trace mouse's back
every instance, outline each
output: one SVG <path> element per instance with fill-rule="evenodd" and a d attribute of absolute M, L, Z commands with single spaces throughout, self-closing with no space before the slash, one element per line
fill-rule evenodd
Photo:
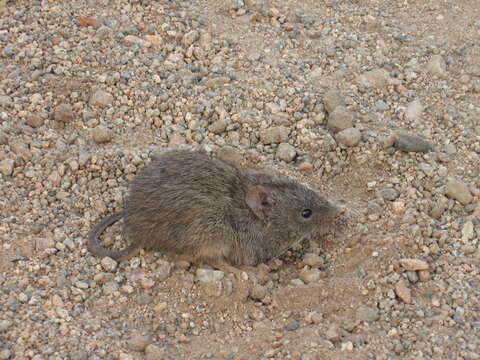
<path fill-rule="evenodd" d="M 242 206 L 241 199 L 243 191 L 242 174 L 236 167 L 223 161 L 198 152 L 184 151 L 172 151 L 155 157 L 149 165 L 140 172 L 132 182 L 125 206 L 125 232 L 128 238 L 137 243 L 145 249 L 152 249 L 177 252 L 184 252 L 192 250 L 184 248 L 196 245 L 189 242 L 193 235 L 211 231 L 212 227 L 217 223 L 220 232 L 223 225 L 219 220 L 225 217 L 230 209 Z"/>

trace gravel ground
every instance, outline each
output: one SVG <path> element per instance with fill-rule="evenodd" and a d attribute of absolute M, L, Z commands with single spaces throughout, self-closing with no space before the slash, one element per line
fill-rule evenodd
<path fill-rule="evenodd" d="M 27 1 L 0 1 L 0 359 L 304 359 L 480 359 L 480 7 L 477 0 L 380 0 L 268 1 L 264 0 L 148 1 Z M 242 277 L 167 259 L 163 254 L 146 253 L 122 263 L 95 258 L 86 251 L 86 235 L 93 224 L 105 215 L 120 208 L 130 180 L 147 163 L 152 153 L 175 147 L 192 148 L 253 166 L 276 170 L 310 184 L 348 206 L 346 226 L 318 241 L 302 244 L 278 260 Z M 124 246 L 118 225 L 104 235 L 104 244 Z"/>

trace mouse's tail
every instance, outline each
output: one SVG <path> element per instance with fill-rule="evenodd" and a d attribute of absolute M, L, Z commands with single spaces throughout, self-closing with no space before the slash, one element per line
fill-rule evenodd
<path fill-rule="evenodd" d="M 110 250 L 106 249 L 99 244 L 99 238 L 105 229 L 124 217 L 124 211 L 120 211 L 109 215 L 105 217 L 93 227 L 88 236 L 88 250 L 95 255 L 99 257 L 109 257 L 117 261 L 121 261 L 129 258 L 135 255 L 139 251 L 139 247 L 133 244 L 125 249 L 118 251 Z"/>

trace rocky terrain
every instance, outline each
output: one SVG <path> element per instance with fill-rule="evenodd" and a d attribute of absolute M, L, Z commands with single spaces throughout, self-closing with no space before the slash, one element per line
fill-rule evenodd
<path fill-rule="evenodd" d="M 0 3 L 0 359 L 226 359 L 233 360 L 262 359 L 480 359 L 480 8 L 478 0 L 315 0 L 297 1 L 237 0 L 149 1 L 101 0 L 95 1 L 13 0 Z M 196 149 L 243 164 L 287 174 L 346 204 L 345 225 L 323 238 L 300 244 L 279 259 L 239 276 L 145 252 L 127 262 L 95 258 L 86 249 L 86 237 L 91 227 L 106 214 L 121 209 L 130 181 L 154 153 L 170 148 Z M 102 238 L 106 246 L 125 246 L 118 224 Z"/>

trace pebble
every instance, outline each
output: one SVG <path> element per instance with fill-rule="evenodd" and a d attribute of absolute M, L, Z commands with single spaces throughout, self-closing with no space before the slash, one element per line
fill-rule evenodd
<path fill-rule="evenodd" d="M 397 140 L 394 145 L 397 149 L 406 152 L 428 152 L 434 149 L 432 143 L 417 135 L 412 133 L 402 131 L 397 134 Z"/>
<path fill-rule="evenodd" d="M 448 182 L 445 189 L 445 193 L 448 197 L 459 201 L 462 205 L 466 205 L 472 202 L 473 197 L 468 187 L 462 182 L 456 179 L 451 178 Z"/>
<path fill-rule="evenodd" d="M 216 281 L 212 281 L 204 282 L 206 281 L 201 281 L 199 286 L 200 290 L 208 296 L 214 297 L 218 297 L 222 295 L 223 291 L 223 284 L 221 281 L 215 280 Z"/>
<path fill-rule="evenodd" d="M 412 302 L 411 292 L 403 280 L 401 280 L 396 283 L 395 288 L 395 293 L 398 297 L 401 300 L 406 304 L 411 304 Z"/>
<path fill-rule="evenodd" d="M 15 141 L 10 144 L 11 149 L 15 154 L 19 156 L 26 161 L 30 161 L 32 159 L 32 155 L 30 151 L 26 145 L 18 141 Z"/>
<path fill-rule="evenodd" d="M 14 160 L 10 159 L 6 159 L 1 161 L 0 162 L 0 173 L 1 173 L 5 176 L 9 176 L 13 174 L 14 166 L 15 163 Z"/>
<path fill-rule="evenodd" d="M 418 272 L 412 271 L 407 271 L 406 273 L 408 280 L 412 283 L 417 283 L 419 279 L 417 273 Z"/>
<path fill-rule="evenodd" d="M 356 80 L 358 84 L 364 87 L 369 88 L 384 88 L 390 85 L 398 85 L 402 83 L 397 79 L 393 79 L 387 71 L 383 69 L 375 69 L 364 73 L 358 76 Z"/>
<path fill-rule="evenodd" d="M 323 265 L 323 261 L 321 257 L 318 255 L 314 253 L 306 253 L 303 258 L 303 263 L 309 266 L 316 268 L 321 267 L 319 266 Z"/>
<path fill-rule="evenodd" d="M 110 282 L 105 283 L 102 287 L 103 292 L 108 295 L 108 294 L 112 294 L 118 292 L 119 288 L 118 283 L 114 281 L 110 281 Z"/>
<path fill-rule="evenodd" d="M 392 188 L 388 187 L 383 189 L 380 192 L 381 197 L 386 200 L 391 201 L 392 201 L 396 200 L 399 196 L 400 195 L 398 191 Z"/>
<path fill-rule="evenodd" d="M 114 271 L 117 267 L 118 263 L 114 259 L 107 257 L 103 257 L 100 262 L 102 266 L 102 267 L 105 271 L 110 272 Z"/>
<path fill-rule="evenodd" d="M 89 102 L 90 106 L 106 107 L 111 105 L 113 102 L 113 96 L 108 92 L 102 90 L 98 90 L 93 93 L 90 98 Z"/>
<path fill-rule="evenodd" d="M 78 16 L 76 19 L 76 24 L 81 27 L 94 26 L 97 24 L 97 20 L 94 18 L 89 17 L 85 16 Z"/>
<path fill-rule="evenodd" d="M 419 120 L 422 114 L 424 108 L 419 99 L 416 99 L 407 105 L 404 116 L 406 121 L 411 122 L 415 122 Z"/>
<path fill-rule="evenodd" d="M 7 360 L 11 358 L 12 354 L 10 350 L 8 349 L 4 349 L 0 350 L 0 360 Z"/>
<path fill-rule="evenodd" d="M 288 163 L 293 161 L 295 158 L 297 154 L 296 149 L 291 145 L 287 143 L 281 143 L 278 147 L 276 154 L 276 158 L 280 160 L 284 161 Z"/>
<path fill-rule="evenodd" d="M 417 274 L 418 274 L 418 278 L 421 282 L 425 282 L 429 280 L 430 278 L 430 272 L 427 270 L 419 270 Z"/>
<path fill-rule="evenodd" d="M 260 139 L 262 143 L 266 145 L 274 143 L 279 143 L 286 142 L 290 133 L 290 129 L 284 126 L 275 126 L 268 129 L 261 131 L 260 135 Z"/>
<path fill-rule="evenodd" d="M 354 114 L 350 110 L 345 107 L 340 105 L 335 108 L 335 110 L 329 115 L 327 123 L 327 127 L 336 133 L 349 128 L 352 128 L 354 123 Z"/>
<path fill-rule="evenodd" d="M 164 281 L 168 278 L 170 277 L 173 266 L 173 264 L 167 261 L 164 261 L 159 264 L 155 271 L 155 274 L 159 281 Z"/>
<path fill-rule="evenodd" d="M 334 324 L 330 326 L 329 326 L 328 330 L 327 330 L 325 335 L 326 339 L 334 343 L 336 343 L 340 341 L 341 339 L 341 330 L 339 326 L 335 324 Z"/>
<path fill-rule="evenodd" d="M 400 265 L 406 270 L 409 271 L 427 270 L 430 268 L 429 267 L 428 263 L 424 261 L 419 259 L 409 258 L 403 258 L 399 260 Z"/>
<path fill-rule="evenodd" d="M 320 280 L 321 271 L 318 269 L 312 268 L 314 269 L 312 269 L 305 268 L 300 271 L 299 278 L 306 284 L 318 282 L 319 278 Z"/>
<path fill-rule="evenodd" d="M 285 325 L 285 329 L 288 331 L 294 331 L 298 329 L 300 325 L 298 321 L 294 320 L 291 321 L 290 321 Z"/>
<path fill-rule="evenodd" d="M 88 358 L 88 353 L 84 350 L 75 350 L 77 351 L 73 351 L 70 355 L 71 360 L 87 360 Z"/>
<path fill-rule="evenodd" d="M 8 330 L 11 327 L 12 323 L 11 321 L 7 320 L 0 320 L 0 332 L 4 332 Z"/>
<path fill-rule="evenodd" d="M 250 291 L 250 296 L 252 299 L 260 301 L 264 299 L 268 293 L 266 288 L 264 286 L 257 284 L 251 288 Z"/>
<path fill-rule="evenodd" d="M 466 221 L 463 227 L 461 232 L 462 234 L 462 240 L 463 242 L 467 242 L 475 237 L 475 231 L 474 226 L 472 221 L 468 220 L 469 221 Z"/>
<path fill-rule="evenodd" d="M 330 114 L 339 106 L 344 106 L 345 104 L 344 98 L 343 98 L 339 92 L 332 90 L 328 90 L 323 97 L 323 101 L 326 111 Z"/>
<path fill-rule="evenodd" d="M 430 177 L 431 177 L 434 175 L 434 171 L 433 167 L 429 164 L 425 163 L 420 163 L 418 166 L 421 171 L 426 175 Z"/>
<path fill-rule="evenodd" d="M 367 307 L 359 307 L 356 312 L 356 319 L 360 321 L 370 322 L 374 322 L 378 320 L 380 317 L 378 309 Z"/>
<path fill-rule="evenodd" d="M 164 348 L 159 346 L 155 344 L 150 344 L 145 347 L 145 356 L 146 360 L 161 360 L 165 359 L 165 352 Z"/>
<path fill-rule="evenodd" d="M 227 127 L 227 123 L 223 120 L 218 120 L 209 126 L 209 131 L 210 131 L 215 134 L 219 134 L 223 133 L 226 129 Z"/>
<path fill-rule="evenodd" d="M 447 204 L 443 201 L 438 201 L 432 206 L 432 210 L 430 212 L 430 216 L 434 219 L 438 219 L 442 216 L 446 209 Z"/>
<path fill-rule="evenodd" d="M 53 248 L 55 247 L 55 243 L 53 239 L 51 238 L 43 238 L 39 237 L 41 238 L 36 238 L 35 244 L 35 248 L 40 251 L 47 250 L 45 249 Z"/>
<path fill-rule="evenodd" d="M 97 144 L 106 143 L 110 142 L 113 138 L 113 134 L 111 130 L 107 128 L 100 126 L 98 126 L 92 130 L 92 135 L 93 139 Z"/>
<path fill-rule="evenodd" d="M 199 32 L 196 30 L 191 30 L 184 35 L 182 41 L 184 45 L 188 47 L 198 40 L 200 35 L 199 36 Z"/>
<path fill-rule="evenodd" d="M 356 128 L 348 128 L 346 129 L 341 131 L 337 133 L 336 138 L 338 142 L 346 146 L 351 147 L 355 146 L 360 142 L 361 138 L 361 132 Z"/>
<path fill-rule="evenodd" d="M 32 127 L 33 128 L 38 128 L 44 125 L 44 119 L 40 116 L 37 114 L 29 114 L 26 118 L 26 124 Z"/>
<path fill-rule="evenodd" d="M 433 55 L 427 65 L 427 71 L 433 75 L 439 78 L 445 78 L 449 75 L 448 74 L 446 70 L 446 63 L 442 56 L 440 55 Z"/>
<path fill-rule="evenodd" d="M 137 351 L 144 351 L 147 346 L 152 343 L 152 340 L 150 336 L 140 335 L 134 335 L 128 340 L 127 345 L 127 346 L 130 350 Z"/>
<path fill-rule="evenodd" d="M 219 281 L 223 279 L 224 277 L 224 273 L 223 271 L 215 270 L 208 269 L 198 268 L 196 272 L 196 279 L 201 282 L 205 282 L 206 283 Z"/>
<path fill-rule="evenodd" d="M 57 121 L 65 123 L 73 121 L 74 117 L 73 109 L 71 105 L 69 104 L 59 104 L 59 105 L 55 107 L 54 114 L 54 119 Z"/>

